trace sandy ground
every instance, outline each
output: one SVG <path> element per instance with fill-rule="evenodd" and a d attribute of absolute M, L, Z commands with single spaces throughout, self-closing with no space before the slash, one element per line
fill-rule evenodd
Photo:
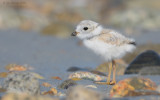
<path fill-rule="evenodd" d="M 46 81 L 52 84 L 56 87 L 59 84 L 63 81 L 66 80 L 69 74 L 69 73 L 65 71 L 71 66 L 86 67 L 94 68 L 98 65 L 102 63 L 102 58 L 98 57 L 91 52 L 83 46 L 79 46 L 77 45 L 78 39 L 74 38 L 71 37 L 67 39 L 63 39 L 47 36 L 43 36 L 38 33 L 34 32 L 24 32 L 17 30 L 9 30 L 5 31 L 0 31 L 0 71 L 3 72 L 5 71 L 4 66 L 11 63 L 22 64 L 20 65 L 27 64 L 33 67 L 34 69 L 33 71 L 38 73 L 45 77 L 46 79 L 40 81 L 42 82 Z M 145 35 L 143 40 L 138 38 L 143 37 L 143 35 L 133 37 L 137 38 L 139 43 L 144 43 L 147 41 L 152 41 L 153 39 L 153 42 L 160 43 L 160 40 L 155 41 L 152 37 L 148 37 L 148 36 L 152 35 L 148 33 L 147 38 Z M 108 96 L 110 90 L 112 86 L 98 85 L 94 84 L 98 87 L 97 90 L 106 93 Z M 158 84 L 160 84 L 160 76 L 144 76 L 150 78 Z M 94 83 L 92 81 L 86 80 L 80 80 L 82 81 L 77 81 L 78 84 L 89 85 Z M 125 75 L 123 76 L 118 76 L 117 79 L 118 81 L 128 77 L 136 76 L 138 75 Z M 62 78 L 62 80 L 60 81 L 51 79 L 49 78 L 53 76 L 58 76 Z M 158 32 L 157 35 L 153 35 L 156 37 L 160 37 L 159 36 Z M 140 100 L 137 98 L 133 98 L 133 100 Z M 123 100 L 130 100 L 127 98 L 125 99 L 120 99 Z M 59 91 L 63 91 L 65 90 L 61 90 Z M 146 98 L 149 100 L 151 99 Z M 44 90 L 43 87 L 42 90 Z"/>

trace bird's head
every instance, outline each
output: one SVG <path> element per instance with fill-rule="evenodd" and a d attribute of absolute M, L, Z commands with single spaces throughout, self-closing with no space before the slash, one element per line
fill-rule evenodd
<path fill-rule="evenodd" d="M 72 33 L 72 36 L 76 36 L 81 39 L 86 39 L 94 36 L 100 34 L 101 30 L 102 30 L 102 26 L 101 26 L 97 23 L 93 21 L 89 20 L 84 20 L 80 22 L 77 26 L 75 30 L 76 31 Z"/>

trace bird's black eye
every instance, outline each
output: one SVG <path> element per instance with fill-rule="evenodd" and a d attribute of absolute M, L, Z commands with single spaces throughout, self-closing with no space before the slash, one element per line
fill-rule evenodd
<path fill-rule="evenodd" d="M 88 31 L 88 27 L 87 27 L 82 28 L 86 31 L 87 29 Z"/>

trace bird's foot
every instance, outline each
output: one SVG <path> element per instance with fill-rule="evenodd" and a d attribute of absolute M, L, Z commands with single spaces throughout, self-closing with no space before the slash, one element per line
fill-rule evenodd
<path fill-rule="evenodd" d="M 110 83 L 110 85 L 115 85 L 116 83 L 116 81 L 112 80 Z"/>
<path fill-rule="evenodd" d="M 102 85 L 112 85 L 116 84 L 116 81 L 111 81 L 109 82 L 94 82 L 94 83 Z"/>
<path fill-rule="evenodd" d="M 100 85 L 110 85 L 106 82 L 93 82 Z"/>

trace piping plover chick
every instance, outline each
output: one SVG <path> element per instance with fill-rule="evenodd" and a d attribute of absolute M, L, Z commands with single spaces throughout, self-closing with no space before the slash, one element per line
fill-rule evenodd
<path fill-rule="evenodd" d="M 84 45 L 88 48 L 95 52 L 97 54 L 103 57 L 105 61 L 110 62 L 108 68 L 108 77 L 106 82 L 96 82 L 100 84 L 105 84 L 112 85 L 116 83 L 116 64 L 115 59 L 119 59 L 123 57 L 126 53 L 131 52 L 136 48 L 135 46 L 136 44 L 134 39 L 128 38 L 117 32 L 113 30 L 103 28 L 101 25 L 93 21 L 89 20 L 82 20 L 77 26 L 75 30 L 76 31 L 72 33 L 72 36 L 76 36 L 82 40 Z M 110 79 L 112 69 L 113 67 L 113 79 L 111 82 Z"/>

